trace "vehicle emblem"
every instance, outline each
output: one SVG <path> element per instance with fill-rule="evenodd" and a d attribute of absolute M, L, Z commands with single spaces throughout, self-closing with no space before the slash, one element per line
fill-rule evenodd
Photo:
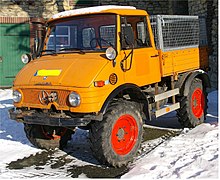
<path fill-rule="evenodd" d="M 41 103 L 41 104 L 45 105 L 49 105 L 47 104 L 54 102 L 58 100 L 58 96 L 57 92 L 51 92 L 50 95 L 47 91 L 43 90 L 41 91 L 40 91 L 38 96 L 39 100 Z"/>
<path fill-rule="evenodd" d="M 43 80 L 46 80 L 47 78 L 47 76 L 45 76 L 44 75 Z"/>
<path fill-rule="evenodd" d="M 39 100 L 41 103 L 41 104 L 46 105 L 49 103 L 49 98 L 48 100 L 49 95 L 45 90 L 41 90 L 43 91 L 40 91 L 38 96 Z"/>

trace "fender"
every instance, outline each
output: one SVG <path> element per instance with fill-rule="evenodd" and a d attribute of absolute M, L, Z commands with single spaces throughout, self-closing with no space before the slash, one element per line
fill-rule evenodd
<path fill-rule="evenodd" d="M 110 102 L 119 94 L 125 91 L 130 95 L 134 97 L 136 101 L 140 101 L 144 103 L 144 105 L 143 109 L 146 116 L 146 118 L 150 118 L 150 114 L 148 108 L 148 104 L 149 104 L 148 100 L 146 96 L 137 85 L 133 84 L 124 84 L 118 87 L 114 90 L 113 90 L 104 103 L 102 107 L 100 112 L 104 114 L 105 114 L 106 111 L 108 107 Z M 134 99 L 132 97 L 130 98 Z M 135 98 L 134 96 L 135 93 Z"/>
<path fill-rule="evenodd" d="M 203 87 L 207 88 L 211 88 L 210 80 L 208 75 L 205 71 L 201 70 L 198 70 L 194 71 L 189 75 L 188 76 L 185 83 L 183 95 L 186 96 L 188 95 L 191 84 L 194 78 L 198 78 L 202 80 L 203 86 Z"/>

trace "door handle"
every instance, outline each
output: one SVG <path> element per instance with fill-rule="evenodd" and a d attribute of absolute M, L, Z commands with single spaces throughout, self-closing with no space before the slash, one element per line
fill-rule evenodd
<path fill-rule="evenodd" d="M 152 58 L 160 56 L 157 54 L 155 55 L 150 56 L 152 57 Z"/>
<path fill-rule="evenodd" d="M 0 63 L 3 62 L 3 58 L 4 57 L 0 56 Z"/>

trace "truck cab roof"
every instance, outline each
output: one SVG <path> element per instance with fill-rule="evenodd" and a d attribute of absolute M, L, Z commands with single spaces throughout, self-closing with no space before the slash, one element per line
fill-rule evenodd
<path fill-rule="evenodd" d="M 97 6 L 85 8 L 70 10 L 61 12 L 54 15 L 50 18 L 48 22 L 59 19 L 64 18 L 76 16 L 80 15 L 93 14 L 111 13 L 115 14 L 124 15 L 148 15 L 146 11 L 142 10 L 139 10 L 132 6 L 121 6 L 111 5 L 107 5 L 105 6 Z"/>

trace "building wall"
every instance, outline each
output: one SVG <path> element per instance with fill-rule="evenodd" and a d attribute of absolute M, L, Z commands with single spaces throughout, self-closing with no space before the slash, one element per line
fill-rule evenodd
<path fill-rule="evenodd" d="M 30 0 L 26 1 L 22 0 L 1 0 L 0 3 L 1 8 L 0 9 L 0 16 L 7 16 L 30 17 L 39 17 L 50 18 L 52 14 L 54 14 L 65 10 L 69 10 L 75 8 L 85 7 L 97 5 L 125 5 L 134 6 L 140 9 L 142 9 L 147 10 L 149 14 L 172 14 L 172 0 L 141 0 L 143 1 L 137 0 L 82 0 Z"/>
<path fill-rule="evenodd" d="M 14 16 L 23 17 L 39 17 L 50 18 L 52 14 L 57 13 L 60 11 L 72 9 L 74 5 L 68 1 L 66 0 L 30 0 L 26 1 L 22 0 L 1 0 L 0 5 L 1 6 L 0 11 L 0 16 L 6 16 L 10 17 Z"/>
<path fill-rule="evenodd" d="M 172 6 L 172 1 L 170 0 L 101 0 L 99 1 L 100 5 L 119 5 L 130 6 L 134 6 L 139 9 L 148 10 L 146 11 L 150 14 L 172 14 L 172 9 L 171 4 Z"/>
<path fill-rule="evenodd" d="M 211 84 L 213 88 L 217 88 L 218 86 L 218 4 L 217 0 L 196 0 L 198 1 L 192 0 L 188 0 L 189 14 L 192 15 L 196 15 L 206 17 L 206 22 L 208 39 L 209 51 L 209 62 L 211 70 L 209 71 L 210 81 L 211 79 Z"/>

